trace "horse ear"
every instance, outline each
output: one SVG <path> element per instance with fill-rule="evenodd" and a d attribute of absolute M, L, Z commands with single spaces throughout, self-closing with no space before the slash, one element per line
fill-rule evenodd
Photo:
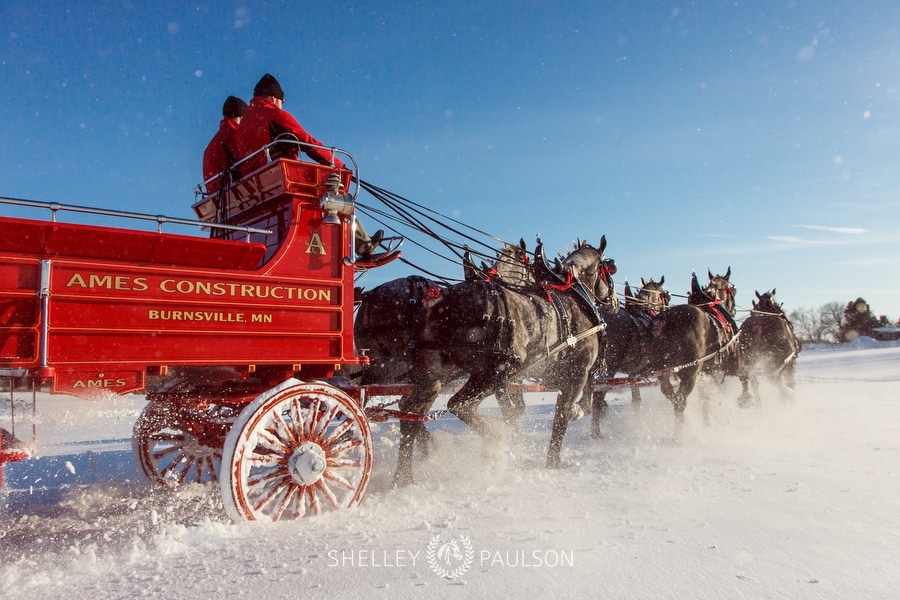
<path fill-rule="evenodd" d="M 642 279 L 640 279 L 642 287 L 647 285 L 643 277 L 640 278 Z M 627 280 L 626 283 L 627 285 Z"/>
<path fill-rule="evenodd" d="M 606 239 L 605 234 L 601 236 L 600 245 L 599 249 L 600 249 L 601 254 L 603 253 L 606 247 L 607 243 Z"/>
<path fill-rule="evenodd" d="M 526 251 L 526 244 L 524 240 L 524 238 L 520 238 L 519 247 L 524 251 L 522 252 Z"/>
<path fill-rule="evenodd" d="M 701 291 L 700 288 L 697 278 L 696 273 L 692 273 L 691 287 L 691 291 L 692 293 L 696 293 Z"/>
<path fill-rule="evenodd" d="M 776 289 L 774 288 L 773 288 L 771 293 L 771 297 L 772 296 L 774 297 L 776 293 Z"/>
<path fill-rule="evenodd" d="M 659 282 L 660 286 L 662 286 L 664 284 L 665 278 L 663 274 Z"/>
<path fill-rule="evenodd" d="M 710 269 L 708 267 L 708 276 L 711 281 L 714 277 L 713 274 L 712 274 Z"/>
<path fill-rule="evenodd" d="M 760 299 L 761 301 L 761 297 L 758 291 L 755 291 L 755 296 L 756 294 L 757 299 Z"/>
<path fill-rule="evenodd" d="M 726 280 L 730 280 L 730 276 L 731 272 L 730 265 L 729 265 L 727 270 L 725 276 L 724 276 Z"/>

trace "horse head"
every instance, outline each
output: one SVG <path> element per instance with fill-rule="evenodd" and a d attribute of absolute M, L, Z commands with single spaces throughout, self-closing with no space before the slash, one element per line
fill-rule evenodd
<path fill-rule="evenodd" d="M 736 311 L 735 300 L 735 296 L 736 290 L 734 285 L 730 283 L 731 270 L 730 265 L 724 275 L 714 275 L 708 268 L 709 283 L 704 290 L 719 301 L 733 317 Z"/>
<path fill-rule="evenodd" d="M 498 256 L 492 271 L 496 277 L 509 284 L 516 286 L 528 285 L 535 282 L 535 278 L 524 240 L 520 238 L 519 246 L 506 244 Z"/>
<path fill-rule="evenodd" d="M 491 280 L 496 279 L 508 284 L 515 286 L 527 285 L 533 283 L 535 279 L 524 240 L 520 239 L 519 246 L 506 244 L 502 250 L 497 253 L 497 257 L 493 265 L 489 266 L 482 261 L 480 268 L 476 266 L 472 256 L 472 252 L 466 246 L 462 261 L 466 281 Z"/>
<path fill-rule="evenodd" d="M 775 294 L 775 289 L 773 288 L 772 290 L 761 294 L 756 290 L 755 293 L 757 300 L 753 302 L 753 310 L 756 311 L 765 313 L 782 314 L 782 309 L 781 304 L 776 301 Z"/>
<path fill-rule="evenodd" d="M 605 258 L 604 252 L 607 242 L 604 234 L 601 238 L 600 249 L 592 247 L 586 242 L 579 243 L 576 249 L 560 262 L 560 266 L 565 271 L 569 271 L 591 291 L 596 302 L 600 304 L 606 304 L 617 303 L 614 290 L 612 276 L 616 271 L 615 260 Z"/>
<path fill-rule="evenodd" d="M 663 287 L 665 279 L 663 275 L 658 283 L 651 278 L 648 282 L 641 278 L 641 282 L 642 286 L 637 295 L 637 301 L 641 308 L 652 313 L 657 313 L 661 312 L 667 308 L 671 299 L 670 295 Z"/>

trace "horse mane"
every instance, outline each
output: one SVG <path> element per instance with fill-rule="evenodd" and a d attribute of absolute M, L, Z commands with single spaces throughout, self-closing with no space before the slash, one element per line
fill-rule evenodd
<path fill-rule="evenodd" d="M 542 240 L 538 238 L 536 247 L 534 253 L 534 264 L 533 269 L 536 282 L 550 282 L 559 285 L 566 285 L 566 276 L 562 273 L 558 261 L 555 269 L 550 267 L 545 254 Z"/>
<path fill-rule="evenodd" d="M 688 296 L 688 304 L 697 305 L 711 304 L 716 300 L 709 292 L 700 286 L 695 271 L 692 275 L 691 284 L 691 289 Z"/>

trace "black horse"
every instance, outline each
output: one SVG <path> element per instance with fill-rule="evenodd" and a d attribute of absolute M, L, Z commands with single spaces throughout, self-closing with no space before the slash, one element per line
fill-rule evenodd
<path fill-rule="evenodd" d="M 676 437 L 680 436 L 687 399 L 694 388 L 701 370 L 708 374 L 720 373 L 740 377 L 744 373 L 736 342 L 738 333 L 737 325 L 729 312 L 723 309 L 720 302 L 701 287 L 693 274 L 688 304 L 671 306 L 655 319 L 654 333 L 649 347 L 649 370 L 662 373 L 659 380 L 662 393 L 672 401 L 675 413 Z M 704 422 L 709 423 L 708 398 L 701 390 L 701 394 Z M 678 377 L 678 389 L 673 386 L 670 375 Z"/>
<path fill-rule="evenodd" d="M 577 416 L 576 401 L 586 384 L 599 352 L 599 333 L 604 326 L 593 304 L 593 298 L 607 296 L 609 292 L 598 275 L 592 287 L 581 283 L 579 275 L 596 278 L 601 252 L 593 249 L 594 261 L 583 270 L 568 269 L 565 281 L 548 272 L 551 280 L 543 280 L 544 269 L 538 274 L 535 285 L 513 289 L 496 280 L 469 281 L 449 287 L 441 297 L 427 303 L 426 314 L 413 336 L 414 350 L 413 393 L 401 399 L 399 409 L 423 415 L 430 409 L 440 391 L 448 369 L 458 369 L 470 374 L 467 382 L 448 402 L 448 409 L 482 437 L 487 442 L 500 436 L 495 421 L 477 412 L 481 401 L 512 379 L 539 374 L 547 387 L 559 390 L 547 459 L 547 467 L 561 467 L 561 445 L 569 421 Z M 426 424 L 419 421 L 402 421 L 395 484 L 405 485 L 413 482 L 413 450 L 415 443 L 428 444 Z"/>
<path fill-rule="evenodd" d="M 639 379 L 649 374 L 651 357 L 647 351 L 653 340 L 654 317 L 662 313 L 668 306 L 670 295 L 663 287 L 664 277 L 658 282 L 641 280 L 642 286 L 636 297 L 631 294 L 630 288 L 626 283 L 624 310 L 614 314 L 603 313 L 607 326 L 604 342 L 603 360 L 595 375 L 601 385 L 593 387 L 591 398 L 592 406 L 591 436 L 596 439 L 602 437 L 600 423 L 609 408 L 606 400 L 607 388 L 603 387 L 602 380 L 614 376 L 617 372 L 627 374 L 633 379 Z M 640 388 L 636 383 L 630 387 L 631 391 L 632 406 L 636 412 L 640 412 L 641 400 Z"/>
<path fill-rule="evenodd" d="M 756 290 L 756 297 L 749 317 L 741 324 L 739 344 L 755 402 L 759 405 L 759 374 L 765 375 L 776 388 L 782 401 L 786 401 L 793 391 L 797 356 L 801 350 L 801 344 L 795 335 L 791 324 L 775 297 L 775 289 L 761 294 Z"/>
<path fill-rule="evenodd" d="M 714 274 L 708 269 L 709 282 L 705 290 L 709 295 L 718 300 L 733 317 L 736 315 L 736 304 L 735 300 L 736 288 L 730 281 L 731 270 L 729 265 L 724 275 Z"/>
<path fill-rule="evenodd" d="M 362 292 L 357 296 L 358 306 L 354 328 L 355 346 L 370 358 L 370 362 L 356 373 L 359 385 L 403 383 L 409 381 L 412 359 L 409 348 L 410 334 L 422 311 L 423 304 L 428 298 L 439 296 L 447 285 L 415 275 L 387 282 L 367 291 Z"/>
<path fill-rule="evenodd" d="M 440 297 L 447 288 L 446 284 L 418 276 L 410 276 L 387 282 L 370 290 L 360 292 L 354 330 L 356 347 L 370 357 L 370 363 L 350 375 L 361 385 L 410 383 L 411 379 L 412 358 L 410 343 L 412 333 L 423 314 L 424 302 Z M 480 271 L 475 267 L 468 252 L 464 256 L 464 267 L 466 278 L 475 277 L 474 273 L 484 273 L 484 277 L 517 285 L 533 280 L 530 261 L 523 240 L 519 246 L 506 245 L 498 254 L 497 259 L 492 267 L 483 266 Z M 506 394 L 504 389 L 496 397 L 505 420 L 513 424 L 525 411 L 522 394 Z M 465 372 L 448 370 L 445 383 L 465 376 Z"/>

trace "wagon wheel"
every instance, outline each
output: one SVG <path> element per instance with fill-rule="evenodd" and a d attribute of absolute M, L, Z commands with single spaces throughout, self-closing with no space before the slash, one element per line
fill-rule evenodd
<path fill-rule="evenodd" d="M 205 483 L 218 480 L 225 434 L 238 413 L 233 409 L 213 404 L 194 411 L 177 408 L 171 405 L 152 402 L 144 408 L 133 429 L 132 448 L 135 460 L 150 481 L 171 489 L 188 482 Z"/>
<path fill-rule="evenodd" d="M 266 520 L 293 519 L 357 505 L 364 496 L 372 470 L 373 444 L 368 422 L 358 404 L 343 392 L 326 384 L 303 383 L 295 379 L 290 379 L 258 397 L 242 411 L 227 437 L 223 453 L 220 483 L 226 510 L 233 520 Z"/>

